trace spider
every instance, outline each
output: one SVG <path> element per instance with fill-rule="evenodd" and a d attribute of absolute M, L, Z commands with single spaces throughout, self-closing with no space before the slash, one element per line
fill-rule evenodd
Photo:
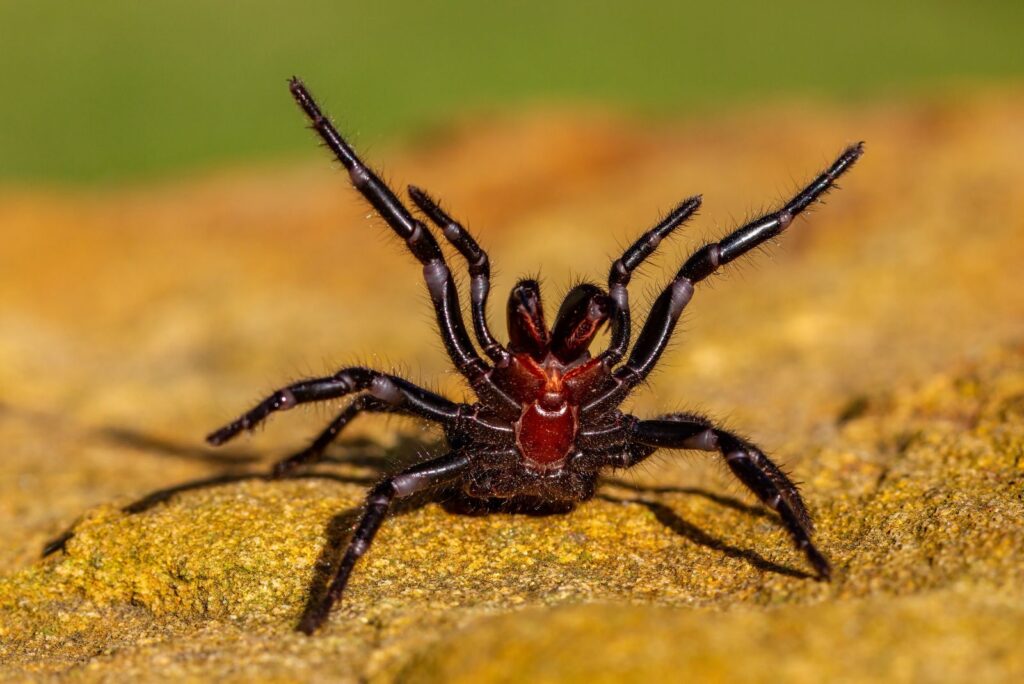
<path fill-rule="evenodd" d="M 267 419 L 270 414 L 305 403 L 357 395 L 305 449 L 275 464 L 271 475 L 278 478 L 321 459 L 327 447 L 359 413 L 392 413 L 418 417 L 442 425 L 450 452 L 383 478 L 366 496 L 363 512 L 322 600 L 304 615 L 298 629 L 311 635 L 342 595 L 358 559 L 366 553 L 394 501 L 421 491 L 452 490 L 478 504 L 518 501 L 552 505 L 566 511 L 592 498 L 602 470 L 632 468 L 662 448 L 718 452 L 734 476 L 776 513 L 821 580 L 830 578 L 830 563 L 812 542 L 812 520 L 795 484 L 760 448 L 697 414 L 672 413 L 648 421 L 620 411 L 618 406 L 644 382 L 659 360 L 696 285 L 725 265 L 784 231 L 798 215 L 829 190 L 863 153 L 863 143 L 854 144 L 780 209 L 750 221 L 720 241 L 704 245 L 691 255 L 656 299 L 630 351 L 631 325 L 627 288 L 632 274 L 662 241 L 698 211 L 701 197 L 687 198 L 633 244 L 611 266 L 606 290 L 587 282 L 570 289 L 549 328 L 537 280 L 521 279 L 512 289 L 506 306 L 508 343 L 503 345 L 491 331 L 486 311 L 490 285 L 489 257 L 467 230 L 422 189 L 409 186 L 409 198 L 469 264 L 472 327 L 487 361 L 478 352 L 463 320 L 456 283 L 434 235 L 345 141 L 298 78 L 289 80 L 290 92 L 320 137 L 347 170 L 352 183 L 419 260 L 447 354 L 476 396 L 476 403 L 457 403 L 398 376 L 363 367 L 347 367 L 330 376 L 302 380 L 275 391 L 244 415 L 208 435 L 207 442 L 218 446 Z M 611 332 L 608 347 L 593 357 L 588 348 L 605 323 Z"/>

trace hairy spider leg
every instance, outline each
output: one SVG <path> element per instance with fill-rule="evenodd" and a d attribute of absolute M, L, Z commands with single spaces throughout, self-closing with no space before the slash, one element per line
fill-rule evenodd
<path fill-rule="evenodd" d="M 470 459 L 464 454 L 453 452 L 446 455 L 411 467 L 398 474 L 384 479 L 370 491 L 365 501 L 363 516 L 358 524 L 322 601 L 305 614 L 298 629 L 309 636 L 325 620 L 331 608 L 342 595 L 355 564 L 370 546 L 394 499 L 406 497 L 423 490 L 437 488 L 458 478 L 470 464 Z"/>
<path fill-rule="evenodd" d="M 613 384 L 607 391 L 584 407 L 584 411 L 600 410 L 618 405 L 645 379 L 657 362 L 670 339 L 681 312 L 692 297 L 694 285 L 712 274 L 719 268 L 781 233 L 795 217 L 831 188 L 836 180 L 853 165 L 863 152 L 863 142 L 849 147 L 823 172 L 780 209 L 751 221 L 716 243 L 707 244 L 700 248 L 690 257 L 655 301 L 627 362 L 613 371 Z"/>
<path fill-rule="evenodd" d="M 630 311 L 627 286 L 634 270 L 640 266 L 656 249 L 660 243 L 694 214 L 701 205 L 701 196 L 694 196 L 683 201 L 654 227 L 645 233 L 617 260 L 612 265 L 608 279 L 608 292 L 615 306 L 611 327 L 611 337 L 608 349 L 598 356 L 605 368 L 611 369 L 622 359 L 628 349 L 631 331 Z"/>
<path fill-rule="evenodd" d="M 654 420 L 635 421 L 629 428 L 629 439 L 648 448 L 642 449 L 626 449 L 617 467 L 631 467 L 646 458 L 658 448 L 687 449 L 719 452 L 734 475 L 767 506 L 778 513 L 799 550 L 803 552 L 822 580 L 829 580 L 831 573 L 829 562 L 812 542 L 813 523 L 795 483 L 755 445 L 727 431 L 713 426 L 711 422 L 699 416 L 673 414 Z"/>
<path fill-rule="evenodd" d="M 417 416 L 436 422 L 447 423 L 459 417 L 461 408 L 465 407 L 396 376 L 361 367 L 351 367 L 340 370 L 334 375 L 300 381 L 275 391 L 253 408 L 235 420 L 209 434 L 206 439 L 212 445 L 219 445 L 233 438 L 242 431 L 254 428 L 274 412 L 291 409 L 299 404 L 337 398 L 368 389 L 370 395 L 391 406 L 392 410 Z"/>
<path fill-rule="evenodd" d="M 356 417 L 362 412 L 385 413 L 400 412 L 400 408 L 388 403 L 368 394 L 358 396 L 341 411 L 336 416 L 332 421 L 312 442 L 308 447 L 275 463 L 271 472 L 273 478 L 282 478 L 301 466 L 314 464 L 322 460 L 326 449 L 340 434 L 343 429 Z"/>
<path fill-rule="evenodd" d="M 509 363 L 510 355 L 508 351 L 495 337 L 491 332 L 487 317 L 487 304 L 490 288 L 490 265 L 488 255 L 465 228 L 442 209 L 436 201 L 420 188 L 410 185 L 408 191 L 410 198 L 439 229 L 448 241 L 457 249 L 467 262 L 471 281 L 470 287 L 472 319 L 476 336 L 484 351 L 496 365 L 504 366 Z"/>
<path fill-rule="evenodd" d="M 519 406 L 490 380 L 491 367 L 477 354 L 463 322 L 457 289 L 449 268 L 437 242 L 424 223 L 414 218 L 392 191 L 359 157 L 322 112 L 305 86 L 295 77 L 289 83 L 291 94 L 310 120 L 313 128 L 348 171 L 352 184 L 377 211 L 399 237 L 404 240 L 410 252 L 423 265 L 423 273 L 446 349 L 457 370 L 466 377 L 474 391 L 503 403 L 510 413 L 519 410 Z"/>

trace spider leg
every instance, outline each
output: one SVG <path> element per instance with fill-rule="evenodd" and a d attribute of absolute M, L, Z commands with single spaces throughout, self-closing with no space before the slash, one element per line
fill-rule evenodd
<path fill-rule="evenodd" d="M 690 257 L 655 301 L 628 360 L 613 372 L 614 385 L 602 395 L 594 399 L 584 410 L 604 409 L 620 404 L 635 387 L 643 381 L 654 367 L 668 343 L 680 315 L 692 296 L 695 284 L 709 276 L 721 267 L 782 232 L 794 218 L 832 187 L 835 181 L 853 165 L 863 152 L 863 144 L 859 143 L 849 147 L 824 171 L 779 210 L 765 215 L 746 224 L 716 243 L 704 245 Z"/>
<path fill-rule="evenodd" d="M 425 225 L 413 217 L 402 203 L 373 170 L 366 166 L 323 113 L 305 86 L 295 77 L 289 83 L 291 94 L 310 120 L 314 129 L 348 171 L 352 184 L 376 210 L 398 236 L 404 240 L 411 254 L 422 264 L 424 277 L 435 311 L 439 327 L 447 352 L 458 371 L 466 377 L 475 391 L 507 405 L 509 409 L 518 411 L 518 405 L 490 381 L 490 367 L 477 353 L 469 336 L 462 318 L 457 289 L 444 257 L 436 240 Z"/>
<path fill-rule="evenodd" d="M 344 368 L 332 376 L 304 380 L 275 391 L 253 408 L 235 420 L 209 434 L 206 439 L 211 444 L 217 446 L 233 438 L 243 430 L 252 429 L 267 418 L 271 413 L 292 408 L 299 404 L 337 398 L 368 389 L 371 396 L 391 406 L 430 420 L 445 422 L 457 419 L 463 406 L 396 376 L 361 367 Z"/>
<path fill-rule="evenodd" d="M 812 542 L 813 523 L 796 484 L 755 445 L 727 431 L 713 426 L 706 418 L 684 414 L 674 414 L 661 419 L 636 421 L 630 428 L 630 441 L 645 448 L 636 450 L 628 450 L 619 467 L 629 467 L 648 457 L 656 448 L 689 449 L 720 452 L 733 474 L 767 506 L 778 513 L 798 549 L 802 550 L 822 580 L 828 580 L 831 574 L 829 562 Z"/>
<path fill-rule="evenodd" d="M 448 214 L 422 189 L 410 185 L 407 190 L 412 200 L 437 227 L 441 229 L 444 236 L 457 249 L 467 262 L 471 279 L 471 307 L 474 329 L 478 340 L 485 353 L 499 366 L 506 366 L 509 361 L 509 353 L 490 331 L 486 310 L 490 286 L 490 267 L 488 255 L 465 228 Z"/>
<path fill-rule="evenodd" d="M 617 260 L 612 265 L 608 280 L 608 291 L 615 305 L 615 311 L 612 318 L 610 345 L 599 357 L 606 368 L 613 368 L 622 358 L 628 349 L 630 337 L 630 312 L 627 287 L 633 271 L 654 252 L 662 240 L 668 236 L 694 214 L 701 204 L 700 195 L 685 200 L 654 227 L 645 233 Z"/>
<path fill-rule="evenodd" d="M 414 412 L 404 411 L 400 408 L 379 399 L 371 395 L 365 394 L 359 396 L 341 411 L 332 421 L 312 442 L 308 447 L 288 457 L 277 462 L 273 467 L 271 472 L 273 478 L 282 478 L 301 466 L 314 464 L 322 460 L 326 448 L 339 436 L 341 432 L 355 417 L 364 412 L 385 413 L 403 412 L 418 415 Z M 431 416 L 421 416 L 429 420 Z"/>
<path fill-rule="evenodd" d="M 372 489 L 367 496 L 363 515 L 339 564 L 334 577 L 322 601 L 304 616 L 298 627 L 299 631 L 310 634 L 325 620 L 332 606 L 341 597 L 356 562 L 368 550 L 394 499 L 403 498 L 428 488 L 433 489 L 455 480 L 464 472 L 470 462 L 469 456 L 454 452 L 441 457 L 411 467 L 399 474 L 386 478 Z"/>

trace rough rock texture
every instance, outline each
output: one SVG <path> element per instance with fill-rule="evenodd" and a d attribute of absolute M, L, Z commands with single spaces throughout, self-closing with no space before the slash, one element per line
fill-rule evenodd
<path fill-rule="evenodd" d="M 0 191 L 0 445 L 0 676 L 55 674 L 68 680 L 182 678 L 416 681 L 621 681 L 677 675 L 734 681 L 1020 680 L 1024 669 L 1024 366 L 1024 193 L 1024 96 L 999 92 L 971 100 L 878 106 L 843 112 L 791 107 L 719 120 L 645 126 L 586 115 L 559 115 L 461 128 L 407 153 L 373 155 L 394 181 L 424 184 L 475 229 L 499 270 L 495 291 L 506 292 L 518 274 L 543 269 L 550 308 L 574 276 L 603 278 L 610 255 L 683 195 L 704 192 L 703 216 L 636 281 L 638 306 L 691 247 L 786 193 L 851 139 L 866 138 L 869 152 L 829 203 L 792 227 L 780 244 L 699 290 L 663 369 L 632 405 L 639 414 L 696 406 L 755 438 L 794 471 L 817 518 L 819 542 L 838 568 L 832 584 L 814 582 L 778 524 L 707 456 L 671 456 L 608 480 L 597 499 L 570 515 L 463 517 L 428 501 L 413 502 L 386 524 L 330 622 L 312 639 L 291 631 L 310 595 L 321 591 L 368 481 L 438 445 L 437 434 L 411 423 L 363 418 L 315 475 L 271 483 L 257 476 L 328 420 L 332 407 L 282 415 L 257 436 L 221 452 L 203 448 L 200 436 L 282 381 L 356 361 L 401 369 L 456 396 L 461 392 L 432 331 L 418 274 L 325 161 L 297 171 L 240 174 L 95 196 Z M 39 548 L 71 526 L 65 549 L 40 562 Z"/>

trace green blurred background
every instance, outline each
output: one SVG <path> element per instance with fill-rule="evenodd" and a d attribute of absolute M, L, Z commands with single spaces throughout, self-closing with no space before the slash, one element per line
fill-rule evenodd
<path fill-rule="evenodd" d="M 150 0 L 144 2 L 0 0 L 0 183 L 109 184 L 180 175 L 212 167 L 278 160 L 317 153 L 285 90 L 285 78 L 294 73 L 304 77 L 346 131 L 365 141 L 384 136 L 411 135 L 466 113 L 515 109 L 542 103 L 600 105 L 647 115 L 677 115 L 793 97 L 843 100 L 965 91 L 980 85 L 1020 80 L 1024 70 L 1024 4 L 1021 0 L 964 2 L 871 0 L 849 3 L 785 0 L 759 4 L 734 0 L 690 3 L 596 2 L 389 2 Z"/>

